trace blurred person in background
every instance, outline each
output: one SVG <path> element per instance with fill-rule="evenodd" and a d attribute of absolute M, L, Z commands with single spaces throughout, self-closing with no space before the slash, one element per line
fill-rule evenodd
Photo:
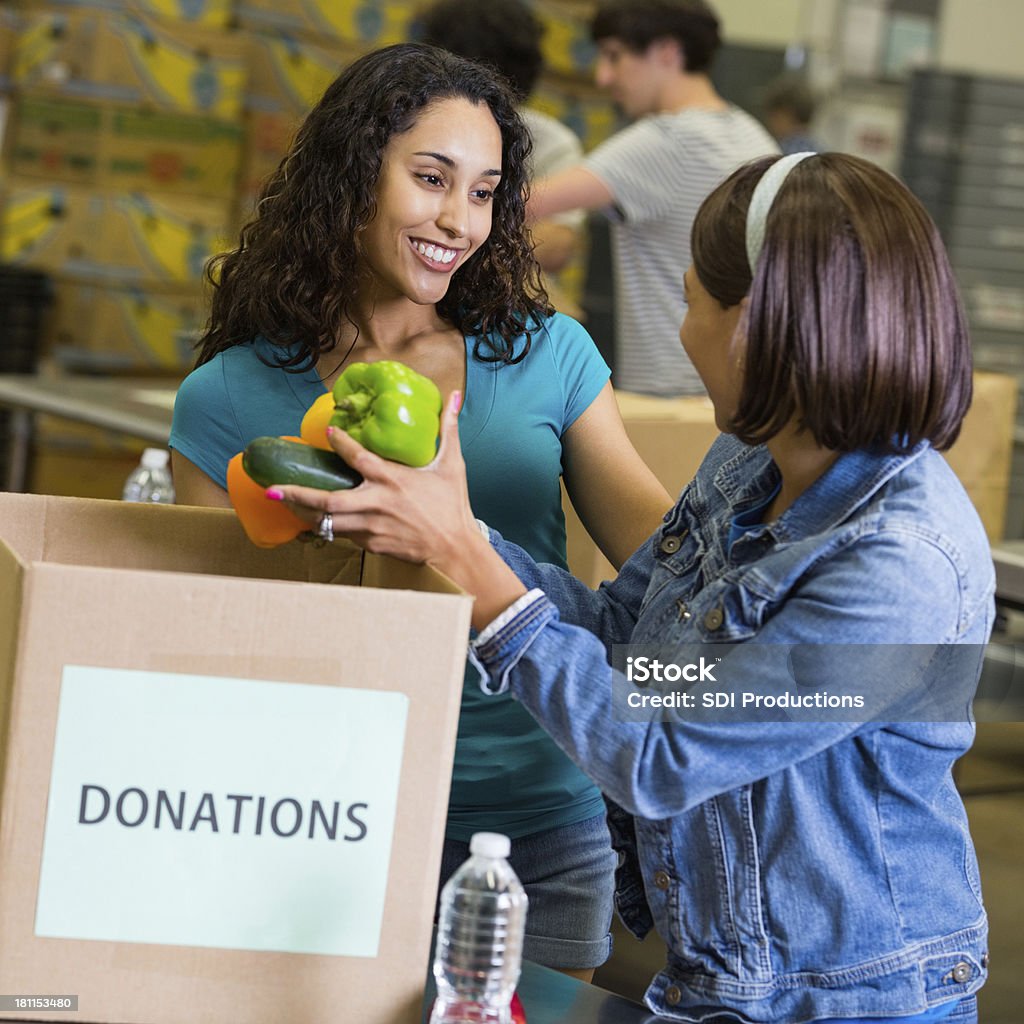
<path fill-rule="evenodd" d="M 813 92 L 804 80 L 792 75 L 784 75 L 775 79 L 765 87 L 762 102 L 764 122 L 785 155 L 801 152 L 817 152 L 820 148 L 811 133 L 810 126 L 815 113 L 816 101 Z"/>
<path fill-rule="evenodd" d="M 590 29 L 598 48 L 595 81 L 635 123 L 598 146 L 577 166 L 537 182 L 529 206 L 530 215 L 541 220 L 568 209 L 603 210 L 611 220 L 615 290 L 616 327 L 614 384 L 617 388 L 664 397 L 705 393 L 700 377 L 678 344 L 678 330 L 687 309 L 680 282 L 690 261 L 690 236 L 693 219 L 702 200 L 739 165 L 750 159 L 779 152 L 774 140 L 755 118 L 719 96 L 708 74 L 720 41 L 720 24 L 714 12 L 704 0 L 607 0 L 598 4 Z"/>
<path fill-rule="evenodd" d="M 505 78 L 520 100 L 520 113 L 530 132 L 533 144 L 532 173 L 534 178 L 544 178 L 578 164 L 583 156 L 583 147 L 573 131 L 557 119 L 525 105 L 532 93 L 543 69 L 542 40 L 543 26 L 530 7 L 521 0 L 490 0 L 486 4 L 474 0 L 437 0 L 418 17 L 420 40 L 489 66 Z M 535 244 L 535 256 L 544 271 L 553 274 L 564 268 L 578 248 L 585 215 L 582 210 L 569 210 L 533 224 L 531 230 Z M 556 298 L 555 307 L 562 308 Z"/>

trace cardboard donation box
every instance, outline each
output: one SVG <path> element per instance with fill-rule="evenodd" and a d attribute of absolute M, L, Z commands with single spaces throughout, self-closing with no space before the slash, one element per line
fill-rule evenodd
<path fill-rule="evenodd" d="M 268 551 L 250 545 L 231 511 L 0 493 L 0 722 L 3 726 L 0 819 L 0 993 L 77 997 L 77 1012 L 5 1007 L 0 1018 L 146 1024 L 358 1021 L 362 1024 L 419 1024 L 472 602 L 431 570 L 364 554 L 343 542 L 320 547 L 297 542 Z"/>
<path fill-rule="evenodd" d="M 713 405 L 705 396 L 669 399 L 617 391 L 616 398 L 628 436 L 639 454 L 674 499 L 691 479 L 719 432 L 715 424 Z M 597 587 L 602 580 L 613 579 L 617 572 L 603 556 L 587 533 L 565 495 L 563 502 L 566 523 L 568 565 L 571 571 L 588 586 Z"/>
<path fill-rule="evenodd" d="M 968 493 L 984 525 L 990 542 L 1001 540 L 1004 535 L 1012 462 L 1018 383 L 1016 377 L 990 372 L 975 372 L 973 379 L 973 399 L 957 440 L 946 454 L 947 460 Z"/>

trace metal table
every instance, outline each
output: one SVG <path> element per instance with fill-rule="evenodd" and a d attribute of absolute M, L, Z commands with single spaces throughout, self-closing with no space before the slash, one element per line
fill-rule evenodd
<path fill-rule="evenodd" d="M 996 574 L 996 595 L 998 600 L 1018 609 L 1024 609 L 1024 540 L 1001 541 L 994 546 L 992 551 Z"/>
<path fill-rule="evenodd" d="M 522 1003 L 528 1024 L 657 1024 L 658 1018 L 643 1006 L 594 986 L 532 963 L 524 962 L 517 992 Z M 428 1021 L 428 1009 L 433 1000 L 434 990 L 431 977 L 425 999 L 424 1024 Z"/>
<path fill-rule="evenodd" d="M 36 413 L 44 413 L 120 432 L 130 436 L 165 445 L 168 440 L 177 381 L 126 378 L 64 377 L 11 374 L 0 374 L 0 405 L 11 409 L 9 457 L 5 486 L 9 491 L 24 491 L 28 473 L 28 461 L 33 430 L 33 418 Z"/>
<path fill-rule="evenodd" d="M 974 709 L 978 722 L 1024 722 L 1024 540 L 1000 541 L 991 548 L 996 577 L 996 626 L 987 648 Z M 1024 785 L 1017 780 L 1006 783 L 987 784 L 962 790 L 963 796 L 987 796 L 1020 792 Z"/>
<path fill-rule="evenodd" d="M 642 1006 L 601 989 L 532 963 L 524 962 L 521 976 L 517 991 L 526 1015 L 527 1024 L 659 1024 L 659 1019 Z M 424 998 L 422 1022 L 427 1024 L 434 996 L 433 980 L 431 976 Z M 20 1018 L 4 1018 L 14 1024 L 31 1024 Z"/>

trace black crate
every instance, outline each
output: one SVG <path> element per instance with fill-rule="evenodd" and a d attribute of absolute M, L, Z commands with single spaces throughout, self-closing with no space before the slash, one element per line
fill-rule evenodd
<path fill-rule="evenodd" d="M 37 367 L 43 328 L 43 318 L 53 298 L 51 281 L 45 273 L 20 267 L 0 265 L 0 373 L 33 373 Z"/>
<path fill-rule="evenodd" d="M 46 311 L 54 299 L 51 280 L 45 273 L 20 267 L 0 264 L 0 373 L 32 374 L 37 369 Z M 0 487 L 8 476 L 11 424 L 11 413 L 7 410 L 0 410 Z"/>

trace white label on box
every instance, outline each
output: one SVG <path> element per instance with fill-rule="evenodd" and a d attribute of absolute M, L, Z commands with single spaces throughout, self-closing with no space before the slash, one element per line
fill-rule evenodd
<path fill-rule="evenodd" d="M 142 671 L 66 666 L 63 671 L 36 917 L 38 936 L 363 957 L 377 956 L 401 768 L 408 702 L 404 693 Z"/>

